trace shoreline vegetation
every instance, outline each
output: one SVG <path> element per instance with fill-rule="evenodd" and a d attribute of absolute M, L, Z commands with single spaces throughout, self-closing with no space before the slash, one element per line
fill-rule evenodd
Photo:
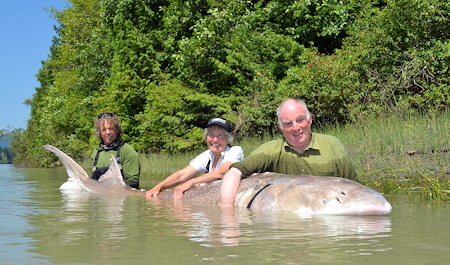
<path fill-rule="evenodd" d="M 421 114 L 403 115 L 395 114 L 373 118 L 362 119 L 357 123 L 345 125 L 336 125 L 313 129 L 317 132 L 333 135 L 342 141 L 355 165 L 359 178 L 359 182 L 375 189 L 385 194 L 402 194 L 417 195 L 427 199 L 445 201 L 450 199 L 450 112 L 435 114 Z M 149 189 L 155 184 L 177 170 L 188 164 L 202 150 L 173 154 L 157 153 L 141 155 L 142 172 L 141 177 L 141 188 Z M 269 135 L 262 138 L 252 138 L 236 140 L 233 145 L 240 145 L 247 156 L 262 143 L 278 137 Z"/>
<path fill-rule="evenodd" d="M 202 138 L 203 127 L 211 116 L 223 116 L 236 126 L 235 144 L 243 147 L 246 156 L 259 145 L 277 136 L 275 108 L 286 98 L 304 99 L 314 116 L 315 131 L 333 135 L 342 141 L 356 167 L 360 182 L 388 194 L 416 194 L 434 200 L 450 200 L 449 186 L 450 32 L 450 6 L 447 1 L 430 0 L 364 1 L 153 1 L 67 0 L 66 9 L 47 8 L 57 23 L 49 54 L 36 75 L 39 85 L 31 98 L 25 101 L 32 111 L 26 129 L 14 129 L 11 133 L 11 152 L 14 164 L 32 167 L 51 167 L 61 165 L 57 157 L 41 147 L 46 144 L 54 145 L 90 169 L 92 164 L 87 157 L 97 140 L 93 133 L 93 118 L 105 111 L 117 113 L 125 133 L 123 139 L 141 153 L 142 170 L 141 187 L 146 189 L 185 165 L 205 148 Z"/>
<path fill-rule="evenodd" d="M 78 161 L 82 161 L 86 151 L 98 142 L 92 132 L 93 120 L 104 111 L 117 113 L 126 134 L 122 138 L 142 154 L 163 152 L 172 153 L 194 151 L 203 146 L 202 128 L 212 116 L 222 116 L 235 125 L 237 139 L 256 139 L 266 133 L 272 135 L 277 133 L 275 108 L 286 98 L 295 98 L 304 100 L 315 117 L 314 122 L 319 127 L 329 124 L 351 124 L 375 113 L 402 113 L 444 111 L 450 109 L 450 6 L 447 1 L 431 0 L 363 1 L 197 1 L 153 1 L 69 0 L 65 9 L 47 8 L 57 23 L 49 54 L 36 75 L 39 85 L 31 98 L 24 102 L 30 106 L 30 118 L 25 129 L 16 131 L 11 145 L 15 163 L 35 167 L 50 167 L 59 159 L 43 149 L 41 145 L 49 144 L 63 148 L 66 153 Z"/>

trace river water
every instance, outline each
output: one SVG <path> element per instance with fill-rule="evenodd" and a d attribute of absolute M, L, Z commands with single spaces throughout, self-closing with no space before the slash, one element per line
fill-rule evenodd
<path fill-rule="evenodd" d="M 292 213 L 256 213 L 241 209 L 231 212 L 222 212 L 218 206 L 173 205 L 169 202 L 148 201 L 143 197 L 102 197 L 85 194 L 62 193 L 58 188 L 68 178 L 64 169 L 31 169 L 15 168 L 9 165 L 0 165 L 0 221 L 0 264 L 364 264 L 448 264 L 450 257 L 450 211 L 448 202 L 433 203 L 400 196 L 386 196 L 393 206 L 393 212 L 387 216 L 298 216 Z"/>

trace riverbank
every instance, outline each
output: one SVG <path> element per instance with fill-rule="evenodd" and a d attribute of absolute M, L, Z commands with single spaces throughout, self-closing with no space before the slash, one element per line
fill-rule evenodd
<path fill-rule="evenodd" d="M 365 184 L 386 193 L 397 193 L 416 194 L 434 200 L 450 200 L 450 133 L 449 112 L 431 115 L 394 115 L 372 119 L 362 120 L 357 124 L 327 128 L 324 132 L 334 135 L 342 140 L 355 164 L 361 183 Z"/>

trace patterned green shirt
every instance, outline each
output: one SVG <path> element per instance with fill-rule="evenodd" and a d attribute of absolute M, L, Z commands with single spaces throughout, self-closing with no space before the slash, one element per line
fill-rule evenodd
<path fill-rule="evenodd" d="M 271 172 L 293 175 L 304 175 L 327 176 L 340 177 L 352 179 L 356 179 L 356 172 L 342 143 L 334 136 L 316 133 L 312 133 L 312 138 L 310 144 L 301 154 L 296 151 L 282 138 L 265 143 L 260 146 L 241 162 L 234 163 L 232 166 L 238 168 L 243 174 L 244 178 L 254 173 Z"/>

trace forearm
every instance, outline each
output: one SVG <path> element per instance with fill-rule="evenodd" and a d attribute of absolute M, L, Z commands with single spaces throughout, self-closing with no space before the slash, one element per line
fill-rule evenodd
<path fill-rule="evenodd" d="M 185 182 L 199 174 L 199 172 L 197 172 L 193 166 L 189 165 L 185 168 L 177 171 L 168 177 L 159 184 L 158 184 L 161 189 L 159 190 L 161 190 L 173 187 Z"/>
<path fill-rule="evenodd" d="M 205 183 L 208 183 L 213 181 L 218 180 L 223 178 L 224 174 L 223 172 L 219 172 L 216 170 L 208 173 L 189 180 L 188 181 L 192 182 L 193 185 L 197 185 Z"/>
<path fill-rule="evenodd" d="M 181 179 L 181 175 L 179 171 L 178 171 L 174 173 L 155 186 L 156 187 L 157 187 L 159 191 L 173 187 L 183 182 L 185 182 Z"/>
<path fill-rule="evenodd" d="M 221 207 L 234 207 L 234 205 L 235 197 L 239 187 L 242 174 L 241 171 L 236 168 L 232 168 L 224 175 L 220 189 L 220 201 Z"/>

